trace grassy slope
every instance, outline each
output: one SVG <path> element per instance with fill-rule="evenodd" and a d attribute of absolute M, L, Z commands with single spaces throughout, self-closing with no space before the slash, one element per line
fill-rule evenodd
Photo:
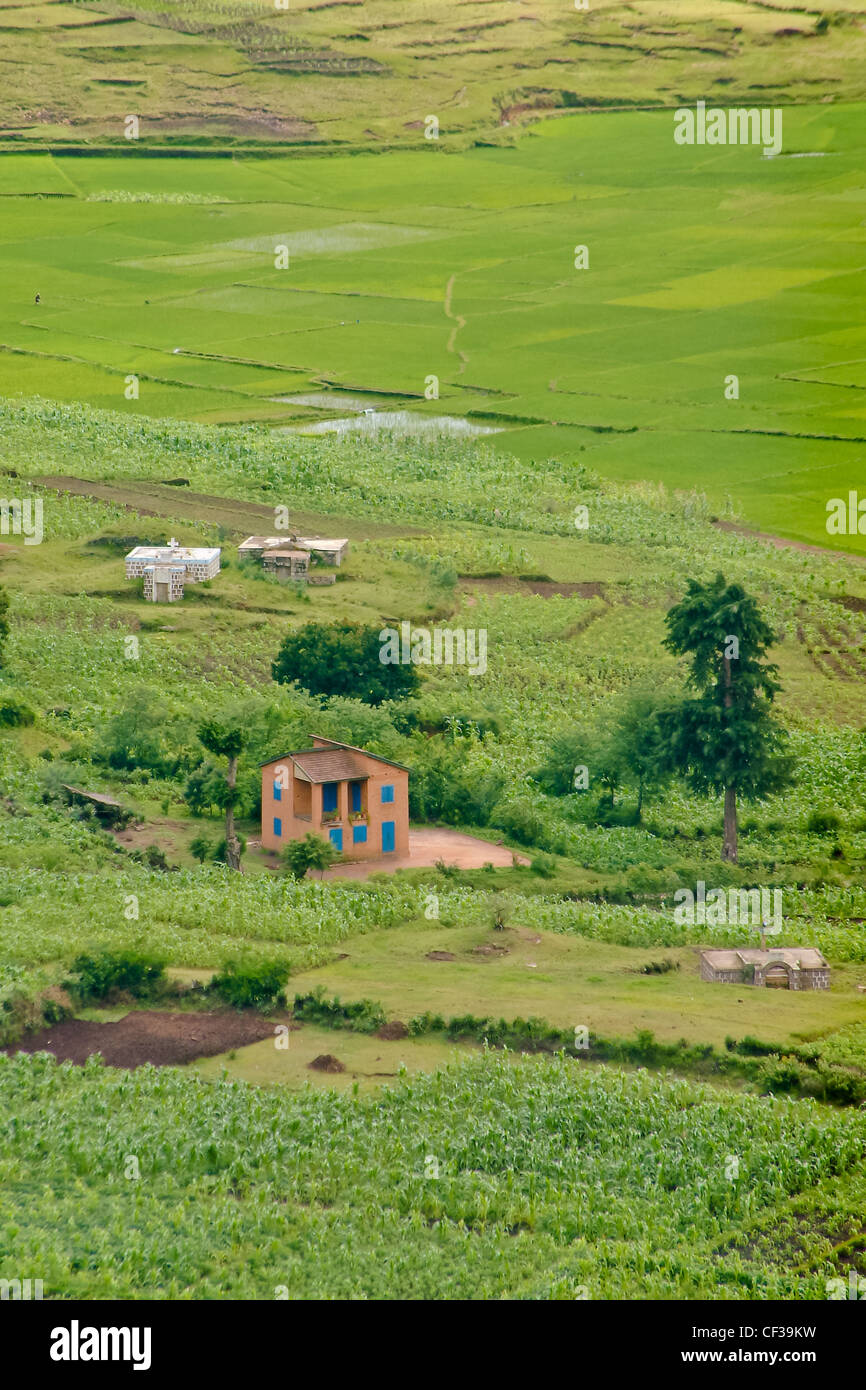
<path fill-rule="evenodd" d="M 207 0 L 89 0 L 89 4 L 46 3 L 0 6 L 5 51 L 0 60 L 0 135 L 20 143 L 122 141 L 123 118 L 139 112 L 147 139 L 159 141 L 312 141 L 372 146 L 420 141 L 426 116 L 434 113 L 451 139 L 498 138 L 526 115 L 577 106 L 666 105 L 715 93 L 787 104 L 811 99 L 817 87 L 841 101 L 863 95 L 864 36 L 856 0 L 826 0 L 819 11 L 832 21 L 821 33 L 818 10 L 726 0 L 640 0 L 625 7 L 616 0 L 594 0 L 587 13 L 566 4 L 518 8 L 504 0 L 478 2 L 365 0 L 365 4 L 337 5 L 295 0 L 283 11 L 268 0 L 211 3 Z"/>

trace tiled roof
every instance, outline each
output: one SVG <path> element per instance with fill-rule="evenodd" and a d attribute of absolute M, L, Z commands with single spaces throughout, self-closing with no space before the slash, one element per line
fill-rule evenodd
<path fill-rule="evenodd" d="M 355 754 L 345 750 L 317 749 L 290 755 L 291 759 L 312 782 L 319 783 L 344 780 L 362 780 L 368 778 L 369 774 L 362 759 Z"/>
<path fill-rule="evenodd" d="M 283 761 L 305 759 L 312 755 L 316 757 L 326 753 L 338 752 L 357 755 L 364 759 L 370 759 L 409 773 L 409 768 L 399 763 L 355 746 L 344 744 L 315 735 L 313 736 L 328 746 L 290 752 L 270 758 L 261 763 L 262 768 Z M 343 775 L 351 777 L 367 775 L 363 770 L 360 774 L 348 773 Z M 317 777 L 312 780 L 334 780 L 329 777 Z M 364 764 L 356 764 L 362 768 Z"/>

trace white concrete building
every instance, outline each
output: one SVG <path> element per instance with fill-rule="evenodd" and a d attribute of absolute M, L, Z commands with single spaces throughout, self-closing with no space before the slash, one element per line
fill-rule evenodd
<path fill-rule="evenodd" d="M 146 569 L 150 566 L 168 567 L 174 569 L 183 568 L 185 583 L 201 582 L 214 577 L 220 572 L 221 549 L 217 547 L 182 547 L 173 537 L 166 546 L 137 546 L 126 555 L 126 578 L 143 577 Z"/>

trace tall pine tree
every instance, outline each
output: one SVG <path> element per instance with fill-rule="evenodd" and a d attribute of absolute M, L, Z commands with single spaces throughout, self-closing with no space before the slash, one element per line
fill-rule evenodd
<path fill-rule="evenodd" d="M 755 601 L 739 584 L 728 585 L 721 573 L 706 585 L 690 579 L 685 597 L 666 616 L 668 650 L 689 659 L 689 685 L 698 693 L 664 714 L 667 754 L 671 764 L 698 792 L 724 794 L 724 837 L 722 858 L 736 863 L 738 855 L 737 798 L 759 799 L 783 789 L 791 781 L 793 761 L 786 749 L 787 735 L 770 710 L 778 690 L 777 667 L 764 658 L 776 638 Z"/>

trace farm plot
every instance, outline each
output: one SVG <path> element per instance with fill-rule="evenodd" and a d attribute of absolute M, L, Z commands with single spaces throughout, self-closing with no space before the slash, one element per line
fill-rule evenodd
<path fill-rule="evenodd" d="M 699 488 L 719 512 L 728 506 L 765 531 L 863 554 L 862 536 L 827 536 L 826 502 L 847 493 L 862 447 L 864 418 L 858 326 L 864 283 L 859 257 L 858 142 L 861 108 L 814 106 L 785 110 L 785 149 L 821 157 L 765 159 L 753 146 L 721 148 L 695 159 L 673 142 L 671 112 L 572 115 L 525 132 L 512 148 L 442 149 L 297 160 L 275 157 L 184 160 L 0 156 L 0 176 L 6 192 L 0 248 L 0 354 L 4 393 L 83 400 L 130 415 L 303 429 L 329 427 L 352 410 L 407 412 L 420 431 L 437 416 L 487 430 L 491 448 L 537 466 L 547 457 L 578 460 L 614 480 L 656 479 L 671 488 Z M 68 195 L 51 201 L 28 196 L 44 179 L 63 179 Z M 575 246 L 587 247 L 588 268 L 575 269 Z M 738 378 L 738 397 L 725 397 L 731 376 Z"/>

